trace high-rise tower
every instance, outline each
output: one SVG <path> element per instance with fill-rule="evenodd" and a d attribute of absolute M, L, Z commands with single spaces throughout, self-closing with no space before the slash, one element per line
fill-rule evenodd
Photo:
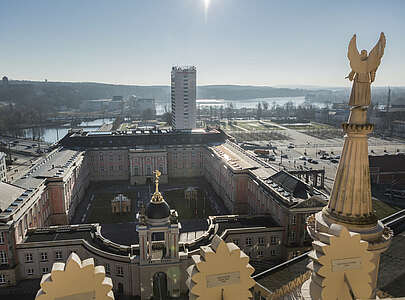
<path fill-rule="evenodd" d="M 172 120 L 173 129 L 178 130 L 191 130 L 196 128 L 196 70 L 195 66 L 189 66 L 183 67 L 173 66 L 171 73 L 171 98 Z"/>

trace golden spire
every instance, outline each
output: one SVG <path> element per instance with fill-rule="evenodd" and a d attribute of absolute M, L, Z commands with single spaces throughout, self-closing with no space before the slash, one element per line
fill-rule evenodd
<path fill-rule="evenodd" d="M 159 191 L 159 177 L 161 176 L 161 172 L 159 170 L 155 170 L 153 173 L 155 174 L 155 182 L 156 188 L 155 192 L 152 197 L 151 202 L 155 203 L 159 203 L 164 201 L 163 197 Z"/>

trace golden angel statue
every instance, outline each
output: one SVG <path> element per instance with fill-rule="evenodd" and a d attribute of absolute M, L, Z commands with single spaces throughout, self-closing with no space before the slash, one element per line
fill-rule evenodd
<path fill-rule="evenodd" d="M 352 70 L 347 77 L 350 81 L 354 80 L 349 103 L 350 106 L 369 106 L 370 104 L 371 93 L 370 88 L 371 83 L 375 80 L 376 71 L 380 64 L 382 56 L 383 56 L 386 43 L 385 34 L 381 32 L 379 40 L 377 43 L 368 55 L 366 50 L 361 50 L 360 55 L 357 49 L 356 40 L 356 35 L 353 36 L 348 47 L 348 56 Z"/>

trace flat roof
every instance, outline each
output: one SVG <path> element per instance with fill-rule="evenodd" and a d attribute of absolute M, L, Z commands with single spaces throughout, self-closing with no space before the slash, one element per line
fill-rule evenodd
<path fill-rule="evenodd" d="M 245 216 L 238 215 L 232 216 L 215 216 L 213 220 L 215 224 L 218 224 L 219 228 L 217 234 L 222 234 L 225 230 L 230 229 L 247 229 L 255 227 L 274 228 L 282 227 L 269 215 Z"/>
<path fill-rule="evenodd" d="M 75 161 L 81 152 L 79 151 L 67 149 L 59 149 L 42 158 L 39 162 L 32 166 L 28 172 L 14 183 L 16 185 L 25 188 L 37 188 L 47 178 L 61 178 L 65 176 L 70 167 Z"/>
<path fill-rule="evenodd" d="M 0 182 L 0 212 L 4 211 L 5 210 L 23 193 L 24 193 L 25 189 L 6 183 L 2 182 Z"/>
<path fill-rule="evenodd" d="M 115 147 L 128 147 L 132 148 L 143 145 L 163 145 L 208 144 L 223 143 L 228 137 L 223 131 L 214 129 L 209 130 L 199 129 L 183 132 L 164 129 L 156 129 L 152 130 L 148 129 L 138 129 L 140 128 L 127 131 L 88 132 L 80 130 L 71 131 L 63 138 L 59 141 L 59 145 L 66 147 L 85 149 L 92 148 Z"/>

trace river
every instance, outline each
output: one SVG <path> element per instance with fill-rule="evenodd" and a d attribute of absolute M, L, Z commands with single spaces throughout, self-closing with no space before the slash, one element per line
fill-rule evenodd
<path fill-rule="evenodd" d="M 18 137 L 32 139 L 37 140 L 39 139 L 45 142 L 50 143 L 54 143 L 58 141 L 66 135 L 71 128 L 67 127 L 39 127 L 37 128 L 33 128 L 23 129 L 18 133 Z M 112 123 L 115 119 L 98 119 L 94 120 L 80 123 L 76 128 L 82 128 L 86 131 L 96 131 L 104 124 L 108 124 Z"/>
<path fill-rule="evenodd" d="M 301 96 L 299 97 L 281 97 L 263 98 L 259 98 L 240 100 L 235 100 L 213 99 L 196 99 L 197 106 L 204 107 L 218 107 L 223 106 L 225 109 L 231 102 L 234 108 L 239 109 L 243 107 L 248 108 L 257 108 L 258 103 L 267 102 L 270 109 L 274 104 L 282 106 L 291 101 L 295 105 L 299 105 L 305 103 L 305 96 Z M 170 103 L 157 103 L 156 106 L 157 114 L 163 114 L 165 111 L 165 106 L 170 107 Z M 320 105 L 317 103 L 310 103 L 314 105 Z"/>

